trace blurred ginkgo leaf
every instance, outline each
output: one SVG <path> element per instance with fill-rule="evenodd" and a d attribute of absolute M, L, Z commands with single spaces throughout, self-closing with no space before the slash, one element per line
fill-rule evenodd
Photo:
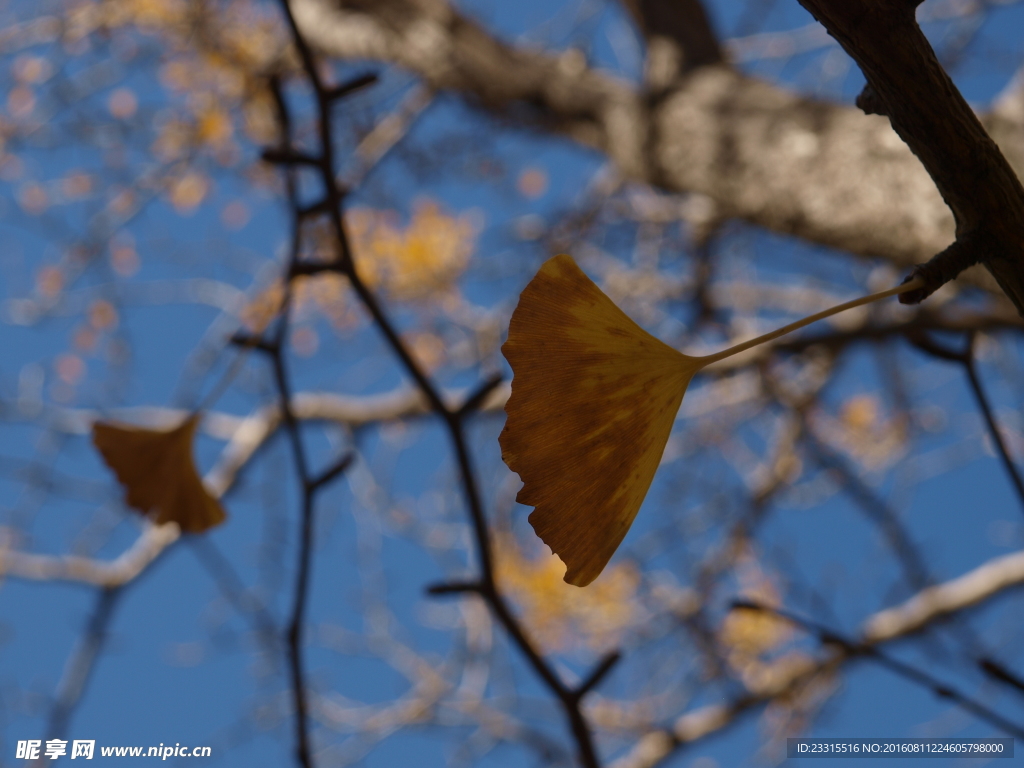
<path fill-rule="evenodd" d="M 194 414 L 172 430 L 161 430 L 97 421 L 93 427 L 93 441 L 106 463 L 115 473 L 126 492 L 125 502 L 160 525 L 175 521 L 184 533 L 201 533 L 223 522 L 226 516 L 219 502 L 206 489 L 195 467 L 192 450 L 194 434 L 199 421 L 199 414 Z"/>

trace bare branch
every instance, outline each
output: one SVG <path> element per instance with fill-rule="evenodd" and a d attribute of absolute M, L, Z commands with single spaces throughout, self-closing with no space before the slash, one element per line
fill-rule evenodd
<path fill-rule="evenodd" d="M 143 532 L 129 548 L 114 560 L 102 561 L 76 556 L 53 556 L 37 555 L 4 548 L 0 550 L 0 573 L 38 581 L 66 581 L 93 584 L 107 589 L 124 585 L 135 579 L 168 547 L 180 538 L 180 532 L 176 522 L 160 526 L 145 523 Z"/>
<path fill-rule="evenodd" d="M 106 641 L 120 592 L 119 588 L 100 589 L 91 617 L 79 642 L 68 658 L 64 672 L 57 689 L 56 697 L 47 729 L 47 737 L 61 739 L 65 738 L 71 718 L 85 690 L 97 659 Z"/>
<path fill-rule="evenodd" d="M 938 344 L 921 332 L 911 337 L 915 344 L 924 351 L 942 359 L 958 363 L 963 366 L 978 407 L 982 415 L 997 451 L 1020 501 L 1024 506 L 1024 482 L 1013 460 L 977 371 L 974 353 L 974 332 L 969 333 L 966 346 L 962 351 L 951 350 Z"/>
<path fill-rule="evenodd" d="M 899 0 L 878 0 L 874 2 L 836 3 L 820 0 L 800 0 L 860 65 L 878 110 L 889 116 L 892 126 L 926 168 L 956 219 L 956 242 L 944 250 L 919 275 L 935 278 L 922 296 L 908 297 L 907 301 L 918 301 L 970 264 L 980 262 L 985 265 L 1020 312 L 1024 315 L 1024 250 L 1024 187 L 942 67 L 915 20 L 916 4 Z M 938 262 L 956 262 L 952 269 L 936 269 Z"/>
<path fill-rule="evenodd" d="M 880 612 L 866 621 L 862 633 L 865 642 L 877 643 L 908 635 L 920 630 L 937 619 L 980 603 L 1011 587 L 1024 583 L 1024 552 L 1017 552 L 993 559 L 973 570 L 955 579 L 927 588 L 900 605 Z"/>
<path fill-rule="evenodd" d="M 821 658 L 803 657 L 793 660 L 762 677 L 760 686 L 726 703 L 706 706 L 679 716 L 670 729 L 653 731 L 643 736 L 627 753 L 611 764 L 611 768 L 653 768 L 679 748 L 722 730 L 743 713 L 791 690 L 815 676 L 832 672 L 850 656 L 841 649 L 834 647 Z M 953 580 L 925 589 L 900 606 L 878 612 L 865 621 L 857 644 L 869 648 L 910 635 L 925 628 L 928 624 L 1003 593 L 1007 589 L 1024 583 L 1024 551 L 991 560 L 976 569 Z"/>
<path fill-rule="evenodd" d="M 590 67 L 571 52 L 560 55 L 505 45 L 441 0 L 407 0 L 339 6 L 326 0 L 295 0 L 296 21 L 313 46 L 328 55 L 352 59 L 368 58 L 400 65 L 419 75 L 431 89 L 456 91 L 492 114 L 549 127 L 610 155 L 624 174 L 678 192 L 698 192 L 714 200 L 723 214 L 863 256 L 884 258 L 904 267 L 928 260 L 954 240 L 953 219 L 925 170 L 882 117 L 868 117 L 853 108 L 800 97 L 771 84 L 745 76 L 724 65 L 706 65 L 679 82 L 652 110 L 642 109 L 628 86 L 609 74 Z M 999 111 L 985 120 L 1015 168 L 1024 166 L 1024 135 L 1009 114 Z"/>

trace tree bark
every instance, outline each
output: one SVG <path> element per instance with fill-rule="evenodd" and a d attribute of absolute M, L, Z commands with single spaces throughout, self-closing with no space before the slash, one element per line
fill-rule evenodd
<path fill-rule="evenodd" d="M 721 214 L 862 257 L 884 259 L 903 269 L 928 260 L 955 241 L 955 220 L 930 175 L 882 115 L 864 115 L 860 109 L 794 94 L 780 86 L 741 74 L 725 63 L 709 63 L 686 72 L 653 101 L 637 86 L 588 64 L 578 50 L 557 53 L 506 44 L 441 0 L 293 0 L 296 20 L 312 44 L 325 55 L 394 63 L 419 75 L 431 89 L 454 91 L 489 114 L 559 133 L 609 156 L 626 176 L 678 193 L 698 193 L 712 199 Z M 989 113 L 983 121 L 1012 167 L 1024 168 L 1024 111 L 1010 108 Z M 991 149 L 981 155 L 986 165 L 973 171 L 973 183 L 981 189 L 998 174 L 1000 192 L 983 191 L 982 213 L 961 214 L 974 231 L 982 220 L 990 225 L 995 199 L 1017 200 L 1006 168 L 1000 169 Z M 1017 256 L 991 254 L 986 262 L 1011 296 L 1022 297 Z M 964 172 L 961 168 L 942 188 L 949 198 Z M 1015 215 L 1011 227 L 995 228 L 1001 245 L 1017 225 Z M 948 119 L 942 112 L 920 118 L 922 125 Z M 882 86 L 883 98 L 898 100 L 897 92 Z M 969 202 L 977 197 L 977 190 L 958 193 Z M 992 287 L 992 280 L 974 274 L 974 281 Z M 975 154 L 962 158 L 964 168 L 971 169 Z M 966 121 L 964 102 L 955 119 Z M 897 37 L 889 41 L 890 48 L 899 48 Z"/>
<path fill-rule="evenodd" d="M 894 129 L 924 165 L 953 214 L 956 225 L 956 242 L 937 256 L 920 274 L 939 284 L 973 263 L 983 263 L 1024 316 L 1024 188 L 1000 151 L 938 61 L 916 21 L 914 12 L 920 0 L 799 0 L 858 63 L 868 82 L 858 103 L 888 116 Z M 919 300 L 931 292 L 926 289 L 915 299 Z"/>
<path fill-rule="evenodd" d="M 720 43 L 701 0 L 621 0 L 624 6 L 643 35 L 647 45 L 647 85 L 656 89 L 675 82 L 684 74 L 703 66 L 723 63 L 725 59 Z"/>

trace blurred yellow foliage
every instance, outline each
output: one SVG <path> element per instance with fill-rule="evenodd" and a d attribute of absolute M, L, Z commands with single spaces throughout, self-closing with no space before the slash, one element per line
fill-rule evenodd
<path fill-rule="evenodd" d="M 136 250 L 134 240 L 126 233 L 121 233 L 110 242 L 110 260 L 111 266 L 117 274 L 123 277 L 130 277 L 136 273 L 140 266 L 140 258 Z"/>
<path fill-rule="evenodd" d="M 169 119 L 159 122 L 156 131 L 156 137 L 152 145 L 151 150 L 156 157 L 164 162 L 172 162 L 185 156 L 188 150 L 192 136 L 192 129 L 188 124 L 179 119 Z"/>
<path fill-rule="evenodd" d="M 443 340 L 434 334 L 427 332 L 419 332 L 406 335 L 407 346 L 413 357 L 422 368 L 428 371 L 433 371 L 443 363 L 446 357 L 446 350 Z"/>
<path fill-rule="evenodd" d="M 84 353 L 89 353 L 95 350 L 98 336 L 97 332 L 92 328 L 88 326 L 83 326 L 79 325 L 74 331 L 72 337 L 72 344 L 75 349 Z"/>
<path fill-rule="evenodd" d="M 18 191 L 18 202 L 23 210 L 31 215 L 39 215 L 46 211 L 50 205 L 50 198 L 45 188 L 41 185 L 33 181 L 22 186 Z"/>
<path fill-rule="evenodd" d="M 290 38 L 275 9 L 249 0 L 235 0 L 199 7 L 188 0 L 83 0 L 67 12 L 65 35 L 69 41 L 82 40 L 94 35 L 108 36 L 117 29 L 130 28 L 159 37 L 169 55 L 160 72 L 160 82 L 168 91 L 186 97 L 157 116 L 158 136 L 152 151 L 165 162 L 182 159 L 195 149 L 212 151 L 219 162 L 234 163 L 241 156 L 234 142 L 237 121 L 254 142 L 265 143 L 272 139 L 273 115 L 266 95 L 265 76 L 271 62 L 280 60 Z M 134 115 L 139 105 L 134 93 L 121 86 L 112 92 L 107 105 L 114 118 L 125 119 Z M 15 101 L 20 115 L 31 112 L 31 91 L 25 90 Z M 22 67 L 27 73 L 22 82 L 34 82 L 40 78 L 39 65 L 31 62 Z M 202 26 L 203 34 L 196 35 L 197 24 Z"/>
<path fill-rule="evenodd" d="M 284 295 L 283 284 L 276 282 L 258 293 L 244 305 L 240 312 L 239 318 L 249 331 L 255 333 L 262 333 L 280 310 Z"/>
<path fill-rule="evenodd" d="M 108 109 L 112 116 L 119 119 L 128 119 L 134 116 L 138 107 L 138 99 L 132 90 L 126 87 L 122 87 L 114 90 L 109 96 L 107 102 Z"/>
<path fill-rule="evenodd" d="M 102 4 L 106 16 L 105 20 L 108 25 L 115 26 L 130 24 L 137 26 L 144 31 L 154 32 L 166 29 L 171 26 L 181 24 L 186 21 L 189 9 L 186 0 L 123 0 L 119 2 L 110 2 Z"/>
<path fill-rule="evenodd" d="M 12 69 L 16 79 L 20 82 L 28 84 L 40 83 L 46 80 L 53 74 L 54 68 L 53 64 L 43 57 L 31 55 L 20 55 L 14 61 Z"/>
<path fill-rule="evenodd" d="M 267 144 L 273 141 L 276 137 L 278 130 L 273 102 L 269 96 L 264 93 L 258 93 L 247 99 L 243 107 L 243 128 L 247 136 L 256 144 Z"/>
<path fill-rule="evenodd" d="M 66 175 L 60 182 L 60 188 L 65 200 L 74 200 L 86 197 L 93 191 L 93 178 L 89 174 L 79 171 L 75 171 Z"/>
<path fill-rule="evenodd" d="M 512 534 L 504 531 L 494 538 L 495 573 L 498 584 L 520 607 L 523 622 L 546 651 L 566 651 L 580 644 L 596 653 L 609 650 L 620 642 L 622 635 L 640 619 L 641 611 L 635 599 L 640 579 L 637 569 L 630 562 L 621 562 L 611 565 L 584 591 L 562 581 L 565 567 L 558 557 L 545 548 L 543 553 L 531 556 L 524 552 Z"/>
<path fill-rule="evenodd" d="M 880 399 L 872 394 L 862 393 L 850 397 L 840 406 L 837 418 L 823 411 L 817 411 L 814 416 L 816 428 L 831 445 L 842 450 L 868 470 L 877 470 L 890 466 L 902 457 L 907 449 L 907 420 L 896 414 L 887 414 Z"/>
<path fill-rule="evenodd" d="M 249 208 L 243 200 L 233 200 L 222 209 L 220 217 L 223 225 L 228 229 L 237 230 L 243 228 L 249 222 L 251 215 Z"/>
<path fill-rule="evenodd" d="M 418 301 L 454 293 L 457 280 L 467 266 L 474 247 L 476 227 L 469 216 L 454 216 L 447 213 L 434 201 L 424 200 L 416 204 L 409 225 L 402 227 L 395 212 L 363 208 L 353 210 L 347 217 L 358 274 L 369 287 L 396 301 Z M 348 286 L 347 279 L 335 273 L 323 273 L 312 277 L 300 277 L 293 282 L 292 305 L 297 316 L 303 318 L 313 313 L 323 314 L 336 328 L 350 325 L 354 318 L 346 297 Z M 260 292 L 242 310 L 241 319 L 252 332 L 259 332 L 266 328 L 278 311 L 284 296 L 283 285 L 278 282 Z M 330 230 L 326 227 L 313 233 L 315 259 L 325 261 L 332 259 L 333 250 Z M 426 364 L 439 362 L 443 355 L 435 343 L 423 339 Z"/>
<path fill-rule="evenodd" d="M 44 268 L 39 271 L 36 277 L 36 284 L 38 292 L 43 296 L 47 298 L 52 298 L 58 295 L 64 287 L 64 276 L 62 271 L 56 267 L 50 266 Z"/>
<path fill-rule="evenodd" d="M 841 410 L 841 417 L 846 426 L 855 431 L 866 432 L 874 428 L 879 418 L 879 404 L 877 398 L 869 395 L 859 395 L 846 400 Z"/>
<path fill-rule="evenodd" d="M 757 671 L 761 664 L 761 657 L 787 642 L 794 631 L 788 622 L 767 611 L 739 609 L 731 611 L 726 617 L 719 634 L 720 641 L 727 650 L 727 659 L 733 668 L 744 674 L 751 674 Z M 747 546 L 737 560 L 736 571 L 740 594 L 743 598 L 768 607 L 778 607 L 781 602 L 779 591 L 771 576 L 763 570 Z"/>
<path fill-rule="evenodd" d="M 232 123 L 229 115 L 226 110 L 214 104 L 209 104 L 197 113 L 197 137 L 203 144 L 215 147 L 222 146 L 231 139 L 233 131 Z"/>
<path fill-rule="evenodd" d="M 67 384 L 73 386 L 78 384 L 82 379 L 86 371 L 86 367 L 84 362 L 79 356 L 72 354 L 62 354 L 57 357 L 54 364 L 55 371 L 60 379 Z"/>
<path fill-rule="evenodd" d="M 305 325 L 301 325 L 296 327 L 292 330 L 290 342 L 291 346 L 295 353 L 301 357 L 310 357 L 314 355 L 319 347 L 319 337 L 315 329 Z"/>
<path fill-rule="evenodd" d="M 305 320 L 316 314 L 324 315 L 336 327 L 344 327 L 349 316 L 345 296 L 347 281 L 344 277 L 331 273 L 324 273 L 312 277 L 300 276 L 293 281 L 292 309 L 296 320 Z M 258 333 L 264 331 L 280 310 L 284 297 L 284 286 L 279 280 L 257 294 L 240 311 L 240 319 L 251 332 Z"/>
<path fill-rule="evenodd" d="M 206 177 L 194 171 L 190 171 L 170 183 L 169 194 L 170 202 L 179 213 L 190 213 L 203 201 L 209 190 L 209 182 Z"/>
<path fill-rule="evenodd" d="M 91 303 L 87 311 L 89 323 L 92 328 L 98 331 L 108 331 L 116 328 L 119 320 L 118 314 L 116 309 L 108 300 L 100 299 Z"/>
<path fill-rule="evenodd" d="M 368 285 L 385 291 L 391 298 L 401 301 L 424 299 L 451 290 L 455 282 L 465 269 L 473 250 L 476 234 L 476 227 L 469 216 L 450 216 L 434 201 L 424 198 L 415 204 L 413 214 L 407 228 L 397 224 L 395 213 L 364 208 L 352 209 L 347 218 L 359 274 Z"/>
<path fill-rule="evenodd" d="M 532 199 L 540 197 L 545 193 L 548 187 L 548 175 L 543 169 L 535 167 L 531 167 L 522 171 L 517 180 L 517 188 L 522 195 L 528 198 Z"/>
<path fill-rule="evenodd" d="M 36 100 L 35 95 L 32 89 L 26 86 L 17 86 L 9 91 L 7 97 L 7 109 L 11 116 L 17 119 L 23 119 L 29 117 L 34 110 L 36 105 Z"/>
<path fill-rule="evenodd" d="M 109 208 L 111 212 L 121 215 L 128 214 L 136 204 L 137 200 L 135 192 L 129 188 L 123 188 L 113 187 L 110 191 L 112 192 L 109 203 Z"/>

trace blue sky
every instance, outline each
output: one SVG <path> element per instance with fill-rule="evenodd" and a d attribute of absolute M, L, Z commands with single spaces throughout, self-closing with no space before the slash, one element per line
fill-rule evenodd
<path fill-rule="evenodd" d="M 184 373 L 189 357 L 221 310 L 205 303 L 152 302 L 132 287 L 203 277 L 244 291 L 286 244 L 287 222 L 278 199 L 230 172 L 219 171 L 208 203 L 188 218 L 156 201 L 130 227 L 143 260 L 131 281 L 120 280 L 104 265 L 88 270 L 66 295 L 69 309 L 27 326 L 6 322 L 0 330 L 0 390 L 6 403 L 41 377 L 46 406 L 104 409 L 124 405 L 186 405 L 195 387 L 207 392 L 231 355 L 222 354 L 210 375 L 197 381 Z M 180 541 L 119 596 L 108 639 L 67 733 L 105 745 L 210 744 L 220 765 L 277 766 L 292 759 L 291 722 L 264 711 L 287 693 L 281 657 L 263 657 L 253 617 L 239 613 L 213 577 L 200 547 Z M 410 140 L 422 148 L 453 133 L 480 138 L 505 173 L 496 182 L 437 172 L 418 178 L 400 156 L 388 158 L 350 202 L 409 213 L 416 199 L 429 195 L 454 212 L 474 211 L 483 225 L 464 291 L 478 305 L 498 302 L 506 311 L 543 251 L 514 237 L 515 224 L 531 213 L 552 221 L 579 204 L 602 159 L 560 140 L 504 129 L 444 95 L 420 119 Z M 427 601 L 422 590 L 451 568 L 366 512 L 357 479 L 340 481 L 320 498 L 310 610 L 314 641 L 306 661 L 311 686 L 373 704 L 403 693 L 408 682 L 383 661 L 332 651 L 331 639 L 365 632 L 366 602 L 384 579 L 395 633 L 435 660 L 459 652 L 459 636 L 444 628 L 458 610 L 454 601 Z M 22 547 L 53 555 L 103 539 L 96 557 L 114 557 L 134 541 L 139 529 L 117 502 L 118 492 L 84 436 L 60 434 L 14 417 L 0 431 L 2 525 L 26 532 Z M 14 765 L 15 741 L 45 737 L 48 702 L 98 600 L 93 588 L 6 578 L 0 589 L 0 765 Z M 898 584 L 896 569 L 848 499 L 838 497 L 808 508 L 783 503 L 758 536 L 764 556 L 807 578 L 828 602 L 838 629 L 854 632 L 861 618 L 879 608 L 881 584 Z M 995 457 L 967 461 L 917 487 L 905 506 L 905 521 L 938 579 L 949 578 L 1024 543 L 1017 501 Z M 228 501 L 229 523 L 208 535 L 244 583 L 267 596 L 269 614 L 282 626 L 290 609 L 298 494 L 285 444 L 271 442 Z M 402 432 L 372 429 L 353 438 L 312 428 L 307 435 L 316 463 L 323 465 L 352 438 L 360 450 L 362 471 L 378 472 L 381 493 L 416 510 L 436 502 L 431 520 L 462 522 L 443 433 L 436 423 L 416 422 Z M 808 736 L 994 735 L 991 729 L 877 667 L 852 666 Z M 585 39 L 593 61 L 636 79 L 640 47 L 620 30 L 618 8 L 601 3 L 580 4 L 581 13 L 552 12 L 546 2 L 494 3 L 482 0 L 461 6 L 511 39 L 524 34 L 556 48 Z M 381 353 L 379 335 L 365 326 L 336 336 L 319 320 L 319 353 L 292 359 L 296 388 L 363 394 L 389 391 L 402 380 L 396 364 Z M 61 230 L 18 207 L 19 182 L 7 184 L 0 199 L 0 246 L 6 303 L 30 295 L 37 272 L 60 259 Z M 956 79 L 972 103 L 988 103 L 1024 58 L 1019 48 L 1024 8 L 993 7 Z M 74 294 L 107 298 L 117 307 L 121 323 L 108 339 L 131 351 L 123 366 L 96 355 L 70 401 L 61 392 L 57 367 L 82 319 Z M 940 451 L 962 433 L 981 433 L 960 371 L 902 348 L 900 358 L 924 393 L 955 420 L 947 431 L 921 438 L 919 452 Z M 737 226 L 727 241 L 773 255 L 759 276 L 783 281 L 812 268 L 818 278 L 863 282 L 841 256 Z M 471 729 L 411 728 L 366 751 L 365 766 L 446 765 Z M 755 765 L 761 724 L 753 718 L 678 755 L 673 766 Z M 949 667 L 953 644 L 944 638 L 931 643 L 900 645 L 894 653 L 990 700 L 1008 716 L 1024 721 L 1024 705 Z M 568 746 L 560 713 L 513 652 L 501 653 L 496 672 L 513 677 L 541 732 Z M 72 146 L 25 148 L 26 178 L 58 179 L 70 168 L 98 165 L 96 150 Z M 496 507 L 503 470 L 496 440 L 502 417 L 486 416 L 472 430 L 473 450 L 488 501 Z M 241 416 L 272 398 L 264 362 L 254 357 L 216 409 Z M 971 625 L 1009 665 L 1020 667 L 1020 627 L 1008 627 L 999 606 L 978 609 Z M 852 355 L 826 395 L 835 403 L 880 384 L 879 359 L 867 349 Z M 752 72 L 802 88 L 813 81 L 821 53 L 753 66 Z M 647 667 L 628 658 L 644 641 L 630 637 L 625 660 L 601 690 L 623 696 Z M 144 56 L 123 82 L 160 107 L 155 61 Z M 1019 408 L 1019 396 L 995 360 L 980 367 L 1001 409 Z M 808 13 L 789 0 L 775 3 L 761 29 L 782 30 L 811 23 Z M 89 481 L 41 494 L 23 479 L 30 468 Z M 515 175 L 527 166 L 544 170 L 549 189 L 534 200 L 516 193 Z M 624 552 L 642 554 L 663 519 L 642 513 Z M 534 765 L 538 758 L 524 750 L 501 746 L 474 765 Z M 738 28 L 742 8 L 731 0 L 715 5 L 715 26 L 728 36 Z M 219 219 L 226 204 L 242 200 L 251 218 L 241 230 L 225 229 Z M 855 67 L 832 84 L 830 95 L 851 101 L 863 82 Z M 676 494 L 673 472 L 661 472 L 644 511 Z M 392 105 L 410 84 L 405 75 L 388 73 L 379 87 Z M 222 444 L 204 437 L 196 448 L 201 466 L 210 467 Z M 448 369 L 439 374 L 446 385 L 466 386 L 478 373 Z M 591 662 L 586 653 L 566 656 L 562 669 L 577 673 Z M 399 324 L 411 330 L 422 317 L 409 309 L 395 309 Z M 701 471 L 735 481 L 727 467 L 709 462 Z M 68 206 L 66 217 L 79 227 L 84 211 Z M 516 530 L 525 525 L 525 508 L 514 510 Z M 898 481 L 889 479 L 880 491 L 899 493 Z M 888 598 L 908 595 L 897 585 Z"/>

